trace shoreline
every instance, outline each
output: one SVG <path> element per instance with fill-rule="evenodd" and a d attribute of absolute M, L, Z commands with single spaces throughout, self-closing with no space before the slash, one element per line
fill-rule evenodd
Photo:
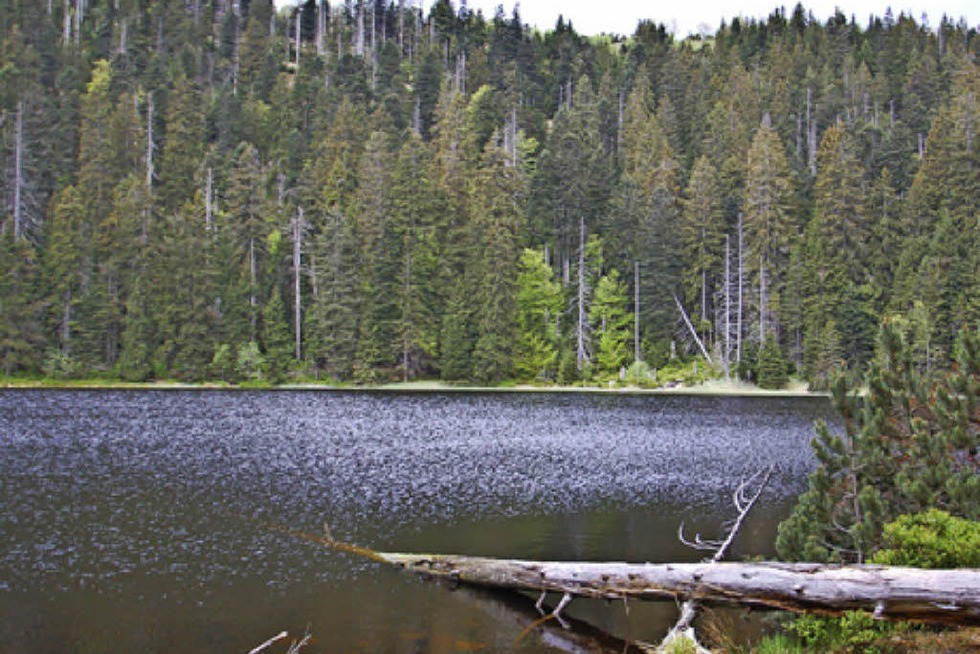
<path fill-rule="evenodd" d="M 715 380 L 693 386 L 678 385 L 669 387 L 647 388 L 626 385 L 600 386 L 581 386 L 521 384 L 506 386 L 455 385 L 436 380 L 423 380 L 372 385 L 339 384 L 304 382 L 269 385 L 239 385 L 219 383 L 193 383 L 173 381 L 141 382 L 127 382 L 115 380 L 88 380 L 70 381 L 6 379 L 0 382 L 0 388 L 14 390 L 140 390 L 269 391 L 286 390 L 317 391 L 415 393 L 521 393 L 556 394 L 579 393 L 614 395 L 671 395 L 717 397 L 771 397 L 804 398 L 830 397 L 828 392 L 809 391 L 805 383 L 795 382 L 783 389 L 769 390 L 742 382 Z"/>

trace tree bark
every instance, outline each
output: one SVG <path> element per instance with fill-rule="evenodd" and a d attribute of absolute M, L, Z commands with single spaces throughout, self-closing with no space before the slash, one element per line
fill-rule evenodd
<path fill-rule="evenodd" d="M 873 612 L 876 618 L 943 624 L 980 625 L 980 569 L 934 570 L 868 565 L 841 566 L 809 563 L 725 563 L 721 562 L 652 564 L 526 561 L 463 556 L 373 552 L 372 559 L 424 574 L 480 586 L 532 592 L 552 592 L 597 599 L 689 599 L 835 616 L 854 609 Z"/>

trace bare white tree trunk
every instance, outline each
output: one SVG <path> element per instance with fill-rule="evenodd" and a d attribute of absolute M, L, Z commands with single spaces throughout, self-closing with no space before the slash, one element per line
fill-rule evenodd
<path fill-rule="evenodd" d="M 365 43 L 364 15 L 363 6 L 359 1 L 357 8 L 356 27 L 355 52 L 358 57 L 364 57 Z"/>
<path fill-rule="evenodd" d="M 23 192 L 25 182 L 24 178 L 23 165 L 24 144 L 23 123 L 24 104 L 22 100 L 17 104 L 17 109 L 15 121 L 15 140 L 13 206 L 14 232 L 14 240 L 20 239 L 23 233 L 23 228 L 24 215 L 23 210 L 24 196 Z"/>
<path fill-rule="evenodd" d="M 811 175 L 816 176 L 817 172 L 816 162 L 817 146 L 817 132 L 816 121 L 814 120 L 813 91 L 811 87 L 807 87 L 806 110 L 807 146 L 807 153 L 808 163 Z"/>
<path fill-rule="evenodd" d="M 301 10 L 297 10 L 295 18 L 295 66 L 298 68 L 300 64 L 301 38 L 301 18 L 302 12 Z"/>
<path fill-rule="evenodd" d="M 376 39 L 376 25 L 375 4 L 372 0 L 370 4 L 370 55 L 372 67 L 371 69 L 372 77 L 372 88 L 376 90 L 377 86 L 378 56 L 378 51 Z"/>
<path fill-rule="evenodd" d="M 71 43 L 72 21 L 71 0 L 64 0 L 63 5 L 62 36 L 62 46 L 67 49 L 70 43 Z"/>
<path fill-rule="evenodd" d="M 62 318 L 60 328 L 62 350 L 66 353 L 70 353 L 71 321 L 72 311 L 72 293 L 70 289 L 66 289 L 63 296 Z"/>
<path fill-rule="evenodd" d="M 152 189 L 154 174 L 153 151 L 154 153 L 153 132 L 154 108 L 153 94 L 151 92 L 147 94 L 147 104 L 146 108 L 147 122 L 146 158 L 145 165 L 146 187 L 148 194 Z"/>
<path fill-rule="evenodd" d="M 324 0 L 320 0 L 317 4 L 316 31 L 316 50 L 318 57 L 322 57 L 326 55 L 325 48 L 326 18 L 326 10 L 324 4 Z"/>
<path fill-rule="evenodd" d="M 128 43 L 127 45 L 128 25 L 128 20 L 122 19 L 120 26 L 120 30 L 119 43 L 117 53 L 122 55 L 127 53 Z"/>
<path fill-rule="evenodd" d="M 674 295 L 675 304 L 680 312 L 686 326 L 687 326 L 703 355 L 709 364 L 714 364 L 703 342 L 699 336 L 696 330 L 683 306 L 678 297 Z"/>
<path fill-rule="evenodd" d="M 766 300 L 765 277 L 765 264 L 764 257 L 760 254 L 759 263 L 759 326 L 759 340 L 760 348 L 765 339 L 765 310 Z"/>
<path fill-rule="evenodd" d="M 81 26 L 83 21 L 84 7 L 84 0 L 76 0 L 75 4 L 74 21 L 74 41 L 77 49 L 80 45 L 80 40 Z"/>
<path fill-rule="evenodd" d="M 405 12 L 404 0 L 399 0 L 398 5 L 398 42 L 400 55 L 404 55 L 404 10 Z"/>
<path fill-rule="evenodd" d="M 738 250 L 737 293 L 736 334 L 736 363 L 741 364 L 741 358 L 743 327 L 743 315 L 744 259 L 743 236 L 744 236 L 743 223 L 743 217 L 740 211 L 738 217 L 737 228 Z"/>
<path fill-rule="evenodd" d="M 256 291 L 257 289 L 257 256 L 254 237 L 250 237 L 249 242 L 249 261 L 250 275 L 249 302 L 251 309 L 250 321 L 251 325 L 251 340 L 255 342 L 257 335 L 257 308 L 258 304 Z"/>
<path fill-rule="evenodd" d="M 329 535 L 322 538 L 283 529 L 289 533 L 320 542 L 330 548 L 423 575 L 477 586 L 544 593 L 558 593 L 564 597 L 554 616 L 574 597 L 613 600 L 678 600 L 713 601 L 805 613 L 836 615 L 855 610 L 868 611 L 877 619 L 906 620 L 936 624 L 975 625 L 980 619 L 980 569 L 933 570 L 892 566 L 769 562 L 747 563 L 710 562 L 682 563 L 564 562 L 503 559 L 452 555 L 381 552 L 332 540 Z"/>
<path fill-rule="evenodd" d="M 302 241 L 304 229 L 304 223 L 303 208 L 299 207 L 293 225 L 293 262 L 294 284 L 294 322 L 295 344 L 295 356 L 297 361 L 302 361 L 302 307 L 301 284 L 302 262 L 301 258 L 302 250 Z"/>
<path fill-rule="evenodd" d="M 208 166 L 207 173 L 205 191 L 205 225 L 206 231 L 211 231 L 212 227 L 213 217 L 213 169 Z"/>
<path fill-rule="evenodd" d="M 576 359 L 577 371 L 582 372 L 585 362 L 589 359 L 588 346 L 588 323 L 586 313 L 586 252 L 585 225 L 584 216 L 580 216 L 580 232 L 578 274 L 578 311 L 576 332 L 577 348 Z"/>
<path fill-rule="evenodd" d="M 634 362 L 641 362 L 640 341 L 640 264 L 637 259 L 634 263 Z"/>
<path fill-rule="evenodd" d="M 726 379 L 730 379 L 731 335 L 731 270 L 730 237 L 726 233 L 725 242 L 724 302 L 724 332 L 725 336 L 724 351 L 724 363 Z"/>

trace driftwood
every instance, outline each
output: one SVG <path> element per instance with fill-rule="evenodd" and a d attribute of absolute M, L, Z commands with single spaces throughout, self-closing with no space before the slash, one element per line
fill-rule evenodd
<path fill-rule="evenodd" d="M 748 563 L 709 562 L 697 563 L 552 562 L 454 555 L 381 552 L 334 540 L 329 534 L 317 536 L 277 526 L 278 530 L 328 547 L 421 574 L 470 585 L 535 593 L 559 593 L 567 604 L 573 597 L 625 600 L 692 600 L 836 616 L 852 610 L 866 610 L 879 619 L 906 620 L 933 624 L 980 625 L 980 569 L 929 570 L 894 566 L 764 562 Z"/>
<path fill-rule="evenodd" d="M 839 566 L 807 563 L 712 563 L 660 564 L 548 562 L 463 556 L 373 552 L 374 559 L 412 571 L 468 584 L 522 591 L 560 593 L 564 596 L 609 599 L 690 599 L 838 616 L 848 610 L 872 611 L 876 618 L 919 621 L 924 623 L 980 625 L 980 569 L 934 570 L 868 565 Z"/>

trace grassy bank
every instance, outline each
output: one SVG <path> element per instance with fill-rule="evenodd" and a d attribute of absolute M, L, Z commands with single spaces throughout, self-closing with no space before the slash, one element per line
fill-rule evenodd
<path fill-rule="evenodd" d="M 488 386 L 449 383 L 438 380 L 419 380 L 375 385 L 309 381 L 274 384 L 258 381 L 235 384 L 220 382 L 191 383 L 174 380 L 164 380 L 148 382 L 127 382 L 122 380 L 101 378 L 71 379 L 0 377 L 0 388 L 39 389 L 161 389 L 239 390 L 262 389 L 313 390 L 348 390 L 450 393 L 454 392 L 595 393 L 669 395 L 744 396 L 771 396 L 798 397 L 821 396 L 826 394 L 807 390 L 806 383 L 794 382 L 781 390 L 767 390 L 744 382 L 717 380 L 691 385 L 678 384 L 647 388 L 615 382 L 570 385 L 546 384 L 522 384 L 516 383 Z"/>

